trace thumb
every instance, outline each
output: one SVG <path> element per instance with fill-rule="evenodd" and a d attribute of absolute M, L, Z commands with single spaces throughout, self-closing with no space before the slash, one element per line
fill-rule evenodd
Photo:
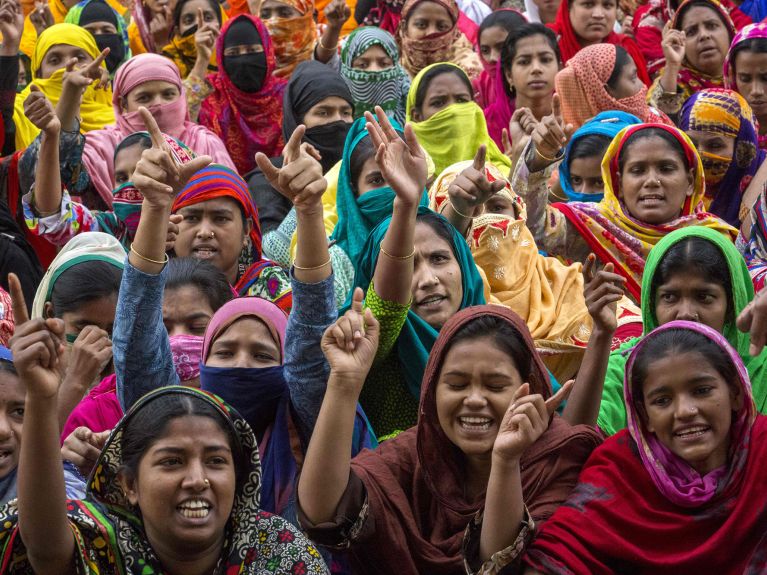
<path fill-rule="evenodd" d="M 502 138 L 502 145 L 505 151 L 509 150 L 511 147 L 511 143 L 508 130 L 504 128 L 503 127 L 501 136 Z"/>
<path fill-rule="evenodd" d="M 365 335 L 366 339 L 370 339 L 374 337 L 378 337 L 380 329 L 380 325 L 378 321 L 370 308 L 366 308 L 364 313 Z"/>
<path fill-rule="evenodd" d="M 111 430 L 107 430 L 97 433 L 92 433 L 90 438 L 90 442 L 95 446 L 99 448 L 102 448 L 111 434 Z"/>
<path fill-rule="evenodd" d="M 512 398 L 512 403 L 529 394 L 530 390 L 530 386 L 529 383 L 523 383 L 515 392 Z"/>
<path fill-rule="evenodd" d="M 496 194 L 505 188 L 506 184 L 506 182 L 502 180 L 495 180 L 495 181 L 491 183 L 491 190 L 493 195 Z"/>
<path fill-rule="evenodd" d="M 559 407 L 567 398 L 572 390 L 575 381 L 571 379 L 564 384 L 557 393 L 545 402 L 546 408 L 550 418 Z"/>
<path fill-rule="evenodd" d="M 39 86 L 33 83 L 31 84 L 30 85 L 30 92 L 33 92 L 42 93 L 42 91 Z"/>
<path fill-rule="evenodd" d="M 183 182 L 185 182 L 192 177 L 199 171 L 205 168 L 213 162 L 212 157 L 205 155 L 199 156 L 180 166 L 179 171 Z"/>
<path fill-rule="evenodd" d="M 570 140 L 573 134 L 576 130 L 573 124 L 569 123 L 565 125 L 564 130 L 567 140 Z"/>
<path fill-rule="evenodd" d="M 271 182 L 279 177 L 280 170 L 274 166 L 267 156 L 263 152 L 258 152 L 255 157 L 256 162 L 259 168 L 264 174 L 268 181 Z"/>
<path fill-rule="evenodd" d="M 356 312 L 362 313 L 363 309 L 364 292 L 361 287 L 357 287 L 354 291 L 352 300 L 351 309 Z"/>

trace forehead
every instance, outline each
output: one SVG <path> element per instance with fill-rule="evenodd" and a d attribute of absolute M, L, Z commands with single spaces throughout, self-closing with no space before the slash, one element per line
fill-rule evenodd
<path fill-rule="evenodd" d="M 26 393 L 25 388 L 19 377 L 9 372 L 4 369 L 0 369 L 0 403 L 9 403 L 14 402 L 23 403 L 25 399 Z"/>
<path fill-rule="evenodd" d="M 208 212 L 217 211 L 215 212 L 227 211 L 234 212 L 239 211 L 239 205 L 233 198 L 225 197 L 222 197 L 198 202 L 180 209 L 180 213 L 195 212 Z"/>
<path fill-rule="evenodd" d="M 277 346 L 278 344 L 269 328 L 264 321 L 255 316 L 246 316 L 236 320 L 215 337 L 213 343 L 236 343 L 247 344 L 253 342 L 270 345 Z"/>
<path fill-rule="evenodd" d="M 311 107 L 309 111 L 315 110 L 333 108 L 340 108 L 351 107 L 351 104 L 343 98 L 338 96 L 330 96 L 321 100 Z"/>
<path fill-rule="evenodd" d="M 641 161 L 644 159 L 655 159 L 659 158 L 679 160 L 681 152 L 662 137 L 654 133 L 649 135 L 642 135 L 625 145 L 623 151 L 627 161 Z"/>
<path fill-rule="evenodd" d="M 178 91 L 178 87 L 173 83 L 161 80 L 152 80 L 138 85 L 128 93 L 128 97 L 136 97 L 143 94 L 148 94 L 170 90 Z"/>
<path fill-rule="evenodd" d="M 55 44 L 49 48 L 45 56 L 47 58 L 54 55 L 60 56 L 65 55 L 74 54 L 80 52 L 86 53 L 85 49 L 78 46 L 67 44 Z"/>
<path fill-rule="evenodd" d="M 431 19 L 444 18 L 450 20 L 452 23 L 452 19 L 446 8 L 435 2 L 432 2 L 428 0 L 423 0 L 414 7 L 409 17 L 410 18 L 433 18 Z"/>
<path fill-rule="evenodd" d="M 444 239 L 435 232 L 431 225 L 421 221 L 417 221 L 414 238 L 414 243 L 422 249 L 426 249 L 430 251 L 445 250 L 452 252 L 452 246 Z"/>
<path fill-rule="evenodd" d="M 736 68 L 740 71 L 741 68 L 746 67 L 756 67 L 759 72 L 767 73 L 767 52 L 754 52 L 745 50 L 741 50 L 736 54 L 735 61 Z"/>
<path fill-rule="evenodd" d="M 115 171 L 135 167 L 141 156 L 145 148 L 138 143 L 137 143 L 130 146 L 120 149 L 115 158 Z"/>
<path fill-rule="evenodd" d="M 701 6 L 692 6 L 684 12 L 680 21 L 681 27 L 689 26 L 693 24 L 698 24 L 706 21 L 713 20 L 721 23 L 721 19 L 717 11 L 713 7 Z"/>
<path fill-rule="evenodd" d="M 431 80 L 426 92 L 426 97 L 440 94 L 469 93 L 468 88 L 462 79 L 456 73 L 450 72 L 443 72 Z"/>
<path fill-rule="evenodd" d="M 190 0 L 185 3 L 181 10 L 181 14 L 185 15 L 189 13 L 196 13 L 198 8 L 200 8 L 205 12 L 209 11 L 213 11 L 210 3 L 206 0 Z"/>
<path fill-rule="evenodd" d="M 645 396 L 653 391 L 661 388 L 680 391 L 701 381 L 711 382 L 718 381 L 726 385 L 725 381 L 706 356 L 694 350 L 672 353 L 661 357 L 648 360 L 646 375 L 643 391 Z"/>
<path fill-rule="evenodd" d="M 517 55 L 522 54 L 527 54 L 544 52 L 548 52 L 554 55 L 554 51 L 548 41 L 543 35 L 539 34 L 521 39 L 515 43 L 515 47 Z"/>

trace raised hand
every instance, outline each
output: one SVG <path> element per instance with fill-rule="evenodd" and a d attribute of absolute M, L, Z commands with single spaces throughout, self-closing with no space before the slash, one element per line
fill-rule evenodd
<path fill-rule="evenodd" d="M 671 66 L 677 69 L 681 67 L 685 56 L 685 47 L 686 37 L 684 32 L 673 28 L 671 20 L 664 26 L 661 46 L 667 66 Z"/>
<path fill-rule="evenodd" d="M 514 161 L 521 153 L 528 141 L 538 123 L 533 113 L 529 108 L 522 107 L 516 109 L 512 115 L 508 131 L 505 127 L 502 131 L 502 142 L 505 154 Z"/>
<path fill-rule="evenodd" d="M 584 290 L 584 296 L 587 308 L 594 324 L 594 330 L 598 329 L 609 334 L 614 333 L 617 328 L 617 302 L 624 296 L 625 277 L 615 273 L 613 263 L 607 263 L 602 270 L 596 271 L 596 256 L 592 253 L 588 257 L 583 270 L 585 283 Z"/>
<path fill-rule="evenodd" d="M 473 218 L 483 213 L 485 202 L 504 188 L 507 183 L 503 180 L 496 180 L 491 182 L 487 177 L 485 169 L 486 147 L 483 143 L 478 149 L 472 165 L 460 172 L 449 186 L 448 191 L 450 203 L 457 215 L 467 218 Z"/>
<path fill-rule="evenodd" d="M 165 251 L 169 252 L 174 249 L 176 240 L 180 231 L 180 224 L 184 218 L 182 214 L 171 214 L 169 217 L 166 239 Z"/>
<path fill-rule="evenodd" d="M 12 303 L 12 311 L 14 319 L 14 326 L 17 328 L 29 321 L 29 316 L 21 284 L 17 275 L 13 273 L 8 274 L 9 293 Z"/>
<path fill-rule="evenodd" d="M 78 62 L 78 58 L 71 58 L 67 63 L 64 74 L 62 91 L 71 92 L 81 96 L 89 86 L 95 82 L 98 82 L 96 88 L 106 89 L 109 84 L 109 80 L 108 71 L 102 65 L 110 50 L 109 48 L 105 48 L 93 61 L 83 66 L 77 66 Z"/>
<path fill-rule="evenodd" d="M 561 151 L 574 131 L 572 124 L 566 124 L 562 114 L 560 95 L 554 94 L 552 102 L 552 114 L 544 117 L 536 126 L 532 134 L 532 139 L 534 144 L 537 157 L 545 161 L 549 161 L 558 157 Z"/>
<path fill-rule="evenodd" d="M 194 36 L 195 44 L 197 52 L 197 58 L 205 63 L 209 62 L 212 55 L 219 32 L 218 28 L 210 23 L 205 23 L 202 8 L 198 8 L 197 15 L 197 30 Z"/>
<path fill-rule="evenodd" d="M 30 92 L 24 103 L 24 113 L 31 123 L 43 132 L 58 135 L 61 128 L 61 123 L 51 102 L 37 85 L 31 83 Z"/>
<path fill-rule="evenodd" d="M 293 133 L 283 150 L 283 164 L 281 168 L 276 168 L 271 162 L 267 156 L 260 152 L 256 154 L 255 160 L 270 184 L 295 205 L 297 211 L 316 209 L 322 203 L 322 196 L 327 188 L 327 182 L 324 178 L 319 154 L 314 147 L 307 143 L 301 142 L 306 130 L 305 125 L 299 125 Z"/>
<path fill-rule="evenodd" d="M 340 30 L 350 17 L 351 15 L 351 11 L 344 0 L 332 0 L 326 7 L 324 11 L 328 26 L 335 28 Z"/>
<path fill-rule="evenodd" d="M 84 477 L 88 477 L 93 468 L 97 462 L 103 447 L 111 432 L 110 430 L 97 433 L 93 432 L 88 428 L 83 426 L 77 428 L 65 439 L 61 449 L 62 459 L 70 462 L 75 465 Z"/>
<path fill-rule="evenodd" d="M 154 12 L 149 24 L 150 32 L 158 48 L 165 45 L 170 40 L 170 32 L 173 25 L 172 10 L 167 2 L 161 6 L 159 11 Z"/>
<path fill-rule="evenodd" d="M 397 195 L 397 199 L 413 207 L 419 204 L 427 179 L 427 169 L 426 154 L 419 144 L 412 128 L 408 123 L 405 127 L 404 142 L 399 136 L 386 116 L 382 108 L 375 106 L 376 118 L 369 112 L 364 112 L 367 122 L 366 126 L 376 152 L 376 162 L 385 180 Z"/>
<path fill-rule="evenodd" d="M 99 380 L 102 373 L 112 359 L 112 343 L 107 332 L 93 325 L 87 325 L 79 334 L 73 345 L 69 356 L 66 374 L 66 379 L 76 385 L 88 389 Z"/>
<path fill-rule="evenodd" d="M 133 184 L 142 194 L 146 203 L 159 207 L 169 208 L 178 193 L 195 173 L 209 165 L 212 160 L 209 156 L 198 156 L 183 164 L 178 164 L 172 154 L 154 118 L 146 108 L 140 107 L 139 112 L 152 142 L 152 147 L 143 151 L 141 158 L 137 164 L 133 176 Z"/>
<path fill-rule="evenodd" d="M 505 414 L 500 426 L 493 448 L 493 456 L 501 458 L 506 462 L 519 461 L 526 450 L 545 432 L 554 413 L 568 396 L 573 387 L 573 380 L 568 380 L 555 395 L 544 401 L 543 397 L 539 394 L 530 395 L 530 383 L 525 383 L 515 392 L 511 404 Z"/>
<path fill-rule="evenodd" d="M 18 54 L 20 42 L 24 24 L 24 17 L 22 9 L 17 0 L 0 0 L 0 35 L 2 38 L 2 44 L 0 47 L 0 55 L 9 56 L 14 56 Z"/>
<path fill-rule="evenodd" d="M 379 324 L 369 308 L 363 311 L 364 291 L 359 287 L 354 290 L 351 309 L 326 330 L 321 341 L 321 346 L 331 368 L 331 375 L 335 380 L 350 385 L 355 392 L 359 393 L 366 378 L 375 357 L 378 348 L 379 330 Z"/>
<path fill-rule="evenodd" d="M 47 2 L 43 1 L 36 1 L 34 10 L 29 15 L 30 20 L 34 27 L 38 36 L 47 28 L 53 26 L 55 22 L 51 11 Z"/>
<path fill-rule="evenodd" d="M 767 291 L 761 290 L 755 297 L 744 309 L 737 318 L 736 323 L 739 330 L 750 334 L 750 342 L 749 355 L 754 356 L 759 355 L 767 342 Z"/>

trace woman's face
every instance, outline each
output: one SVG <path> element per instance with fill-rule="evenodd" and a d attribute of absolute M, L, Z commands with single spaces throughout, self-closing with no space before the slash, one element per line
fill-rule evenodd
<path fill-rule="evenodd" d="M 570 184 L 575 192 L 585 194 L 600 194 L 604 192 L 604 184 L 601 172 L 601 166 L 602 158 L 598 156 L 591 156 L 571 160 L 569 165 L 570 169 Z"/>
<path fill-rule="evenodd" d="M 192 335 L 203 336 L 210 320 L 215 313 L 205 295 L 196 285 L 188 284 L 177 287 L 165 289 L 162 308 L 163 322 L 169 336 L 182 335 Z"/>
<path fill-rule="evenodd" d="M 263 45 L 259 43 L 255 43 L 251 44 L 247 44 L 227 47 L 224 50 L 223 56 L 237 56 L 261 53 L 265 52 L 264 51 Z"/>
<path fill-rule="evenodd" d="M 233 455 L 228 436 L 214 419 L 202 416 L 186 415 L 169 420 L 162 436 L 152 443 L 141 457 L 136 478 L 129 478 L 123 474 L 119 480 L 129 502 L 139 508 L 147 537 L 153 548 L 170 554 L 188 556 L 190 548 L 200 553 L 210 552 L 223 544 L 226 526 L 233 508 L 236 486 L 236 474 Z"/>
<path fill-rule="evenodd" d="M 220 24 L 217 16 L 208 0 L 189 0 L 184 5 L 179 16 L 179 35 L 184 36 L 189 30 L 198 25 L 198 10 L 202 10 L 203 14 L 203 22 L 216 30 L 220 30 Z"/>
<path fill-rule="evenodd" d="M 643 390 L 643 402 L 647 417 L 647 429 L 657 437 L 659 441 L 673 453 L 683 459 L 702 476 L 726 464 L 730 442 L 729 438 L 733 411 L 739 409 L 742 399 L 711 364 L 705 356 L 695 350 L 682 353 L 671 354 L 653 361 L 648 368 Z"/>
<path fill-rule="evenodd" d="M 517 214 L 513 202 L 506 196 L 499 194 L 495 194 L 486 201 L 484 207 L 484 212 L 516 218 Z"/>
<path fill-rule="evenodd" d="M 631 215 L 636 219 L 647 224 L 658 225 L 670 222 L 678 217 L 687 197 L 693 194 L 693 171 L 686 169 L 679 152 L 661 137 L 653 135 L 633 141 L 624 152 L 626 159 L 620 174 L 620 197 Z"/>
<path fill-rule="evenodd" d="M 553 23 L 556 18 L 556 14 L 559 8 L 560 0 L 533 0 L 533 3 L 539 8 L 539 14 L 542 23 L 546 24 Z"/>
<path fill-rule="evenodd" d="M 751 52 L 741 51 L 736 54 L 735 63 L 737 90 L 747 101 L 760 122 L 760 126 L 767 121 L 767 53 L 761 52 Z"/>
<path fill-rule="evenodd" d="M 645 87 L 642 81 L 638 78 L 636 65 L 632 59 L 629 59 L 628 64 L 622 67 L 615 88 L 605 85 L 606 90 L 614 99 L 619 100 L 631 97 L 639 93 Z"/>
<path fill-rule="evenodd" d="M 261 6 L 259 14 L 261 18 L 265 23 L 270 20 L 280 20 L 300 18 L 302 15 L 297 9 L 285 3 L 274 0 L 266 0 Z"/>
<path fill-rule="evenodd" d="M 407 23 L 407 36 L 412 39 L 420 39 L 435 34 L 445 34 L 453 28 L 454 23 L 447 10 L 439 4 L 426 0 L 422 0 L 410 13 Z"/>
<path fill-rule="evenodd" d="M 99 298 L 84 302 L 77 310 L 65 312 L 60 315 L 60 319 L 64 322 L 65 328 L 65 333 L 69 336 L 77 336 L 85 327 L 90 325 L 95 326 L 107 332 L 111 336 L 115 317 L 117 301 L 117 293 L 108 296 Z M 45 311 L 46 317 L 54 317 L 55 311 L 50 301 L 45 304 Z"/>
<path fill-rule="evenodd" d="M 425 121 L 443 109 L 453 104 L 469 102 L 473 100 L 473 96 L 472 92 L 462 80 L 455 74 L 451 72 L 445 72 L 433 78 L 426 90 L 422 106 L 418 108 L 413 109 L 412 114 L 413 121 L 418 122 Z"/>
<path fill-rule="evenodd" d="M 483 60 L 489 64 L 495 64 L 500 58 L 501 51 L 509 32 L 504 28 L 500 26 L 491 26 L 482 31 L 479 39 L 480 49 L 480 53 Z"/>
<path fill-rule="evenodd" d="M 117 29 L 113 23 L 105 21 L 90 22 L 82 27 L 90 32 L 94 36 L 106 34 L 117 34 Z"/>
<path fill-rule="evenodd" d="M 466 340 L 456 343 L 446 354 L 436 387 L 436 406 L 439 423 L 447 438 L 468 457 L 490 457 L 500 425 L 517 389 L 524 383 L 513 360 L 503 350 L 499 349 L 491 336 L 472 340 Z"/>
<path fill-rule="evenodd" d="M 691 66 L 700 71 L 711 76 L 722 77 L 723 62 L 729 48 L 730 40 L 729 32 L 718 15 L 713 9 L 702 6 L 693 6 L 685 12 L 681 21 L 681 29 L 685 34 L 685 57 Z"/>
<path fill-rule="evenodd" d="M 659 326 L 675 320 L 695 321 L 706 325 L 722 333 L 726 322 L 728 307 L 728 300 L 725 288 L 691 269 L 682 269 L 672 274 L 668 280 L 657 288 L 655 295 L 655 313 Z"/>
<path fill-rule="evenodd" d="M 177 3 L 177 0 L 143 0 L 143 4 L 148 7 L 153 14 L 157 14 L 162 12 L 166 8 L 172 12 L 175 7 Z"/>
<path fill-rule="evenodd" d="M 281 365 L 281 349 L 264 322 L 254 317 L 246 317 L 236 321 L 215 338 L 211 346 L 208 356 L 205 360 L 205 365 L 211 367 L 234 368 L 262 368 L 275 367 Z"/>
<path fill-rule="evenodd" d="M 412 296 L 412 311 L 436 330 L 440 329 L 445 322 L 460 309 L 463 296 L 461 268 L 453 253 L 452 247 L 427 224 L 418 222 L 416 226 L 414 242 L 415 246 L 415 256 L 414 269 L 411 286 Z"/>
<path fill-rule="evenodd" d="M 18 376 L 4 370 L 0 370 L 0 479 L 4 478 L 17 467 L 21 443 L 26 391 Z"/>
<path fill-rule="evenodd" d="M 248 235 L 252 225 L 250 221 L 244 222 L 240 207 L 233 199 L 222 197 L 201 202 L 182 208 L 176 212 L 184 216 L 184 220 L 179 224 L 179 232 L 174 247 L 177 257 L 190 257 L 207 260 L 226 275 L 229 282 L 234 286 L 238 273 L 238 259 L 243 249 L 247 244 Z"/>
<path fill-rule="evenodd" d="M 115 185 L 118 186 L 130 181 L 132 181 L 132 177 L 138 162 L 145 148 L 138 143 L 128 147 L 122 148 L 115 157 L 114 165 L 115 181 Z"/>
<path fill-rule="evenodd" d="M 371 46 L 364 52 L 352 61 L 352 68 L 371 72 L 380 71 L 392 68 L 395 64 L 391 57 L 386 52 L 381 45 L 376 44 Z"/>
<path fill-rule="evenodd" d="M 541 35 L 536 35 L 519 40 L 516 44 L 516 53 L 511 63 L 511 68 L 505 71 L 507 82 L 516 92 L 517 98 L 521 98 L 528 103 L 553 98 L 555 76 L 559 70 L 559 64 L 554 51 L 545 37 Z"/>
<path fill-rule="evenodd" d="M 613 0 L 575 0 L 570 4 L 569 13 L 572 27 L 583 46 L 601 43 L 613 29 L 617 16 L 617 3 Z"/>
<path fill-rule="evenodd" d="M 343 98 L 336 96 L 330 96 L 320 101 L 309 109 L 305 114 L 302 122 L 307 129 L 318 126 L 332 123 L 338 121 L 349 123 L 353 123 L 353 108 L 351 104 Z"/>
<path fill-rule="evenodd" d="M 42 79 L 50 78 L 57 70 L 65 68 L 69 60 L 73 58 L 77 58 L 77 65 L 82 66 L 91 63 L 93 59 L 83 48 L 67 44 L 54 44 L 46 53 L 40 67 L 37 72 L 37 76 Z"/>
<path fill-rule="evenodd" d="M 370 191 L 386 186 L 386 183 L 373 155 L 366 160 L 363 166 L 357 181 L 357 195 L 359 197 Z"/>
<path fill-rule="evenodd" d="M 690 138 L 701 156 L 705 154 L 713 155 L 732 160 L 734 155 L 735 147 L 735 138 L 726 136 L 722 134 L 700 130 L 687 130 L 686 133 Z M 706 160 L 703 156 L 704 168 L 706 167 Z"/>
<path fill-rule="evenodd" d="M 136 112 L 140 106 L 147 107 L 175 102 L 180 96 L 180 91 L 178 87 L 170 82 L 159 80 L 152 80 L 141 84 L 132 89 L 123 99 L 122 109 L 124 113 Z"/>

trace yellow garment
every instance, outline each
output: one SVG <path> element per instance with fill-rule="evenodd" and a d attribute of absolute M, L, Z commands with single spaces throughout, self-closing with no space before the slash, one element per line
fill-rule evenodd
<path fill-rule="evenodd" d="M 583 293 L 584 283 L 580 263 L 566 266 L 555 258 L 540 255 L 532 234 L 526 225 L 526 209 L 522 199 L 513 192 L 508 184 L 499 194 L 507 198 L 514 207 L 515 217 L 502 214 L 487 213 L 474 218 L 469 234 L 469 243 L 476 264 L 484 273 L 492 293 L 491 303 L 499 303 L 510 308 L 527 323 L 543 361 L 559 382 L 563 382 L 574 376 L 580 365 L 592 328 L 592 321 L 586 306 Z M 454 164 L 443 171 L 430 190 L 430 207 L 441 213 L 449 203 L 448 188 L 457 175 L 472 164 L 472 159 Z M 486 172 L 490 180 L 504 180 L 503 175 L 494 165 L 486 163 Z"/>
<path fill-rule="evenodd" d="M 59 69 L 47 79 L 36 78 L 37 73 L 48 50 L 55 45 L 65 44 L 80 47 L 94 59 L 100 54 L 93 37 L 86 29 L 72 24 L 62 23 L 53 26 L 45 30 L 38 39 L 31 61 L 32 83 L 38 86 L 55 107 L 61 95 L 64 69 Z M 100 129 L 115 122 L 111 88 L 97 91 L 92 83 L 83 94 L 80 110 L 80 127 L 82 132 Z M 31 84 L 20 93 L 16 95 L 13 118 L 16 126 L 16 148 L 22 149 L 28 146 L 39 133 L 39 129 L 29 122 L 24 113 L 23 103 L 31 91 Z"/>
<path fill-rule="evenodd" d="M 133 19 L 128 27 L 129 46 L 132 54 L 136 55 L 148 52 L 141 38 L 140 32 L 136 23 Z"/>
<path fill-rule="evenodd" d="M 176 35 L 171 39 L 169 43 L 162 48 L 161 55 L 162 55 L 174 61 L 178 67 L 182 79 L 186 79 L 194 66 L 197 58 L 197 50 L 195 42 L 194 34 L 184 37 Z M 217 69 L 216 50 L 212 50 L 208 66 L 208 72 L 215 72 Z M 221 22 L 221 29 L 229 18 L 221 5 L 219 5 L 219 15 Z"/>

